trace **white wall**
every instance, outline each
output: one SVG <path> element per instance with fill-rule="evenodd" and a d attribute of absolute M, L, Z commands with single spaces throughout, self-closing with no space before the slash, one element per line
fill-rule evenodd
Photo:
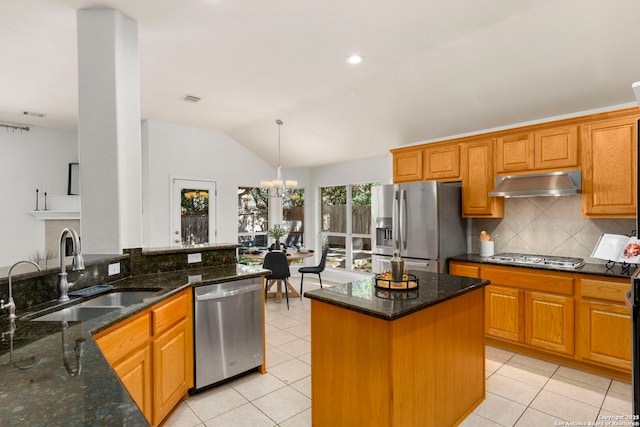
<path fill-rule="evenodd" d="M 269 165 L 224 133 L 200 129 L 153 120 L 147 120 L 142 123 L 143 177 L 143 247 L 164 247 L 171 245 L 170 178 L 202 179 L 215 181 L 217 185 L 216 213 L 217 219 L 217 243 L 237 243 L 237 188 L 241 186 L 259 186 L 260 180 L 271 179 L 275 176 L 275 168 Z M 308 172 L 304 169 L 283 169 L 283 175 L 288 179 L 299 180 L 299 186 L 307 186 L 309 181 Z"/>
<path fill-rule="evenodd" d="M 78 162 L 77 133 L 31 126 L 28 132 L 13 131 L 0 127 L 0 195 L 2 199 L 0 213 L 1 241 L 0 248 L 0 266 L 8 266 L 19 260 L 29 259 L 31 254 L 38 251 L 43 252 L 45 244 L 44 222 L 36 220 L 29 212 L 35 209 L 35 189 L 39 188 L 41 196 L 45 191 L 50 195 L 67 195 L 68 173 L 68 163 Z M 41 199 L 40 209 L 44 208 Z"/>

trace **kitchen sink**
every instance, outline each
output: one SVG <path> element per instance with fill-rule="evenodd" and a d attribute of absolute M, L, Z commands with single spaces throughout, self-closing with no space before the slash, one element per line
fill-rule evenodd
<path fill-rule="evenodd" d="M 142 303 L 147 299 L 156 296 L 160 288 L 155 288 L 143 291 L 137 290 L 115 291 L 87 300 L 82 300 L 78 303 L 41 316 L 33 317 L 31 321 L 85 321 L 122 308 Z"/>
<path fill-rule="evenodd" d="M 32 319 L 32 321 L 85 321 L 119 309 L 120 307 L 85 307 L 76 305 L 69 307 Z"/>
<path fill-rule="evenodd" d="M 144 302 L 148 298 L 156 295 L 157 290 L 151 290 L 149 291 L 119 291 L 107 293 L 80 303 L 79 306 L 88 307 L 124 307 Z"/>

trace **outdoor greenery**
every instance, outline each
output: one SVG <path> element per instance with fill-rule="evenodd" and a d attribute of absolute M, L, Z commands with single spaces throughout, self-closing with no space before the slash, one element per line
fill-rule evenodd
<path fill-rule="evenodd" d="M 333 187 L 322 187 L 322 204 L 327 205 L 338 206 L 347 204 L 347 186 L 335 186 Z M 352 185 L 352 203 L 359 206 L 371 204 L 371 187 L 380 184 L 374 183 L 367 183 L 365 184 L 356 184 Z"/>
<path fill-rule="evenodd" d="M 184 213 L 191 214 L 204 214 L 208 213 L 209 200 L 209 196 L 208 191 L 203 190 L 191 189 L 183 189 L 181 193 L 181 206 Z"/>

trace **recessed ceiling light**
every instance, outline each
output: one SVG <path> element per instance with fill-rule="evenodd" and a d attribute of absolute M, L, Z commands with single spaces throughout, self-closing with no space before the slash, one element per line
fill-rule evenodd
<path fill-rule="evenodd" d="M 349 56 L 345 59 L 348 64 L 355 65 L 359 64 L 363 62 L 364 58 L 362 55 L 356 54 L 354 54 Z"/>

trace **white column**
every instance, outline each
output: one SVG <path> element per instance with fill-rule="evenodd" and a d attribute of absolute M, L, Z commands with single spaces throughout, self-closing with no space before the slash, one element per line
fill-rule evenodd
<path fill-rule="evenodd" d="M 103 9 L 77 11 L 78 37 L 78 75 L 79 113 L 78 136 L 80 175 L 82 249 L 84 253 L 121 253 L 122 248 L 141 247 L 141 156 L 140 89 L 137 22 L 114 10 Z"/>

